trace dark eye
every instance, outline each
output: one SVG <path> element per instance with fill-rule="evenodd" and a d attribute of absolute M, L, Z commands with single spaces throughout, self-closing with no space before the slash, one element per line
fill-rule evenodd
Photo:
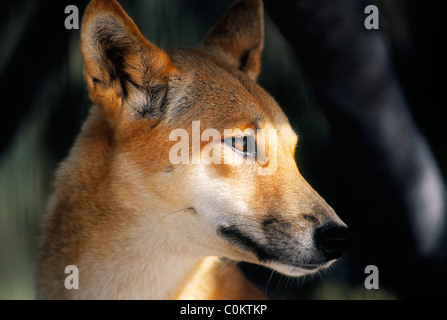
<path fill-rule="evenodd" d="M 245 157 L 254 158 L 256 157 L 256 141 L 254 137 L 249 135 L 239 135 L 241 136 L 231 137 L 223 140 L 223 142 L 232 148 L 235 152 L 239 153 Z"/>

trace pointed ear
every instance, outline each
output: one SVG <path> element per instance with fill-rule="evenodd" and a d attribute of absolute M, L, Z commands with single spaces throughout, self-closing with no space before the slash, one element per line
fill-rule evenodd
<path fill-rule="evenodd" d="M 115 0 L 93 0 L 87 8 L 83 20 L 81 35 L 81 49 L 84 62 L 84 77 L 92 100 L 103 108 L 106 115 L 129 119 L 144 118 L 155 119 L 162 113 L 169 80 L 176 70 L 165 52 L 159 49 L 144 38 L 134 23 Z"/>
<path fill-rule="evenodd" d="M 261 58 L 263 47 L 264 35 L 263 5 L 262 0 L 240 0 L 232 5 L 220 20 L 208 34 L 199 46 L 213 54 L 230 65 L 238 68 L 244 72 L 255 81 L 260 74 L 261 64 Z"/>

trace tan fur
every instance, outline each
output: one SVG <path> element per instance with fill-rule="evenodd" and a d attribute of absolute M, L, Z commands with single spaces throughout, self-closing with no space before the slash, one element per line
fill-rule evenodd
<path fill-rule="evenodd" d="M 278 105 L 255 81 L 260 71 L 260 61 L 263 44 L 262 1 L 244 0 L 237 2 L 197 48 L 161 50 L 145 39 L 115 0 L 93 0 L 85 12 L 81 40 L 86 85 L 94 105 L 69 155 L 57 171 L 54 193 L 50 201 L 39 255 L 37 289 L 39 299 L 251 299 L 265 298 L 261 291 L 245 279 L 233 261 L 244 261 L 266 265 L 286 274 L 299 275 L 298 269 L 287 266 L 286 254 L 295 255 L 300 249 L 284 248 L 283 261 L 263 262 L 257 254 L 220 236 L 218 231 L 235 224 L 262 246 L 275 246 L 282 241 L 285 246 L 292 247 L 299 243 L 304 247 L 293 259 L 298 261 L 302 253 L 304 264 L 311 260 L 311 236 L 314 229 L 328 222 L 343 224 L 332 210 L 300 175 L 294 159 L 297 137 Z M 175 143 L 168 138 L 172 129 L 183 128 L 191 134 L 191 122 L 200 120 L 201 129 L 214 128 L 223 133 L 223 129 L 270 128 L 278 130 L 277 171 L 271 175 L 254 174 L 254 168 L 270 165 L 263 163 L 247 163 L 243 165 L 211 164 L 171 165 L 169 151 Z M 79 290 L 67 290 L 64 286 L 66 265 L 76 265 L 79 269 Z M 228 157 L 234 151 L 222 146 L 222 157 Z M 269 157 L 274 155 L 267 141 L 264 147 Z"/>

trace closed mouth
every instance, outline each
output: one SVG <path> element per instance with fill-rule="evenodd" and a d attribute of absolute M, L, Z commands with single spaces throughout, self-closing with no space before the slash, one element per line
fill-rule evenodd
<path fill-rule="evenodd" d="M 313 271 L 317 271 L 325 268 L 332 264 L 335 260 L 326 261 L 321 263 L 293 263 L 285 261 L 277 260 L 273 261 L 272 259 L 272 264 L 278 265 L 282 265 L 288 268 L 293 269 L 299 269 L 304 271 L 308 271 L 312 272 Z"/>
<path fill-rule="evenodd" d="M 297 267 L 301 269 L 312 271 L 318 269 L 325 266 L 323 265 L 325 264 L 300 264 L 298 265 L 296 264 L 291 265 L 294 267 Z"/>
<path fill-rule="evenodd" d="M 271 261 L 264 264 L 266 266 L 276 271 L 289 276 L 296 277 L 317 272 L 329 266 L 334 260 L 325 263 L 319 264 L 293 264 L 283 263 L 279 261 Z"/>
<path fill-rule="evenodd" d="M 264 246 L 260 245 L 254 240 L 245 234 L 237 228 L 233 226 L 222 226 L 218 228 L 218 234 L 234 245 L 251 252 L 255 254 L 258 259 L 266 265 L 281 265 L 291 269 L 301 270 L 304 272 L 308 271 L 310 272 L 319 270 L 326 267 L 332 263 L 332 261 L 320 263 L 296 263 L 292 261 L 283 259 L 277 255 L 277 252 L 273 252 Z"/>
<path fill-rule="evenodd" d="M 256 256 L 260 261 L 264 261 L 275 260 L 270 252 L 260 245 L 254 240 L 244 234 L 244 233 L 234 226 L 220 226 L 218 229 L 218 234 L 232 244 L 245 250 L 251 252 L 256 255 Z"/>

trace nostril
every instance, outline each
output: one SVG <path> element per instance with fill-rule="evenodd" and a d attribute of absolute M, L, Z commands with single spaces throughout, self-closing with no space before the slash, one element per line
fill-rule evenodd
<path fill-rule="evenodd" d="M 316 244 L 319 250 L 323 252 L 325 256 L 328 260 L 336 259 L 342 256 L 343 252 L 347 249 L 350 243 L 349 229 L 346 227 L 330 225 L 326 225 L 316 230 L 315 237 Z"/>

